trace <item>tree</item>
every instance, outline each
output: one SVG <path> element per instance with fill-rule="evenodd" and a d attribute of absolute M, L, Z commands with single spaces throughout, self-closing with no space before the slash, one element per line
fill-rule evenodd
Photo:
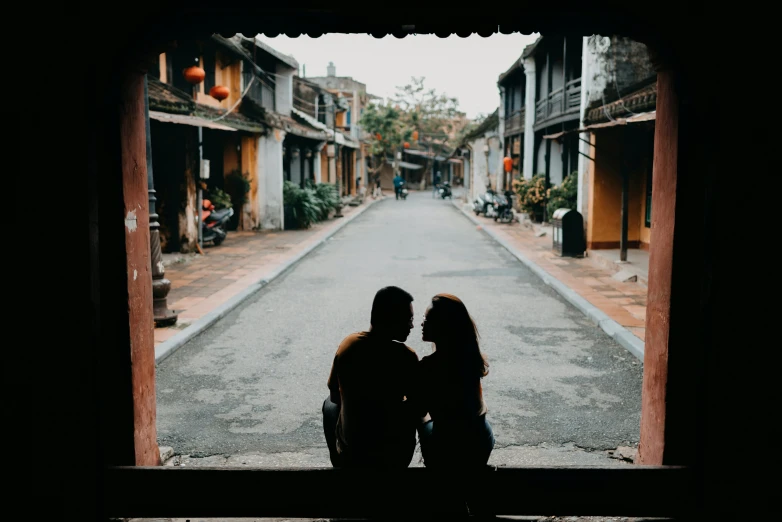
<path fill-rule="evenodd" d="M 434 155 L 446 153 L 450 144 L 456 143 L 459 134 L 468 123 L 463 113 L 458 110 L 458 100 L 437 92 L 433 89 L 425 89 L 425 77 L 411 77 L 411 83 L 404 86 L 398 86 L 396 94 L 388 105 L 378 104 L 369 105 L 361 120 L 361 124 L 373 137 L 371 148 L 375 166 L 369 174 L 377 173 L 385 162 L 387 155 L 393 155 L 402 148 L 405 142 L 413 142 L 413 132 L 418 132 L 418 147 L 433 153 L 426 161 L 424 175 L 428 175 L 433 164 Z"/>
<path fill-rule="evenodd" d="M 393 155 L 405 142 L 411 139 L 413 129 L 405 128 L 403 124 L 400 111 L 389 105 L 370 104 L 365 111 L 361 119 L 360 123 L 364 130 L 371 134 L 373 138 L 369 149 L 373 159 L 374 168 L 370 169 L 370 175 L 376 175 L 385 163 L 388 155 Z"/>
<path fill-rule="evenodd" d="M 434 155 L 447 153 L 449 146 L 453 144 L 458 133 L 467 122 L 463 114 L 458 109 L 458 100 L 436 91 L 425 87 L 425 77 L 411 77 L 411 83 L 397 88 L 396 96 L 392 98 L 392 102 L 399 107 L 403 127 L 419 131 L 419 145 L 432 153 L 431 157 L 427 156 L 424 174 L 427 177 L 433 164 Z"/>

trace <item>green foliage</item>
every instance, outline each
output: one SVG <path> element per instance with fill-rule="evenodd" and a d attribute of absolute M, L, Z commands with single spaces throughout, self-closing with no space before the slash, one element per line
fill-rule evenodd
<path fill-rule="evenodd" d="M 320 213 L 319 220 L 324 220 L 328 218 L 328 214 L 332 209 L 336 209 L 340 202 L 336 185 L 327 183 L 314 184 L 315 195 L 320 207 Z"/>
<path fill-rule="evenodd" d="M 232 203 L 230 195 L 225 192 L 219 188 L 215 187 L 209 191 L 209 197 L 210 201 L 214 204 L 216 209 L 232 208 Z"/>
<path fill-rule="evenodd" d="M 250 190 L 250 185 L 249 174 L 242 174 L 240 170 L 236 169 L 225 176 L 224 184 L 225 190 L 230 196 L 230 201 L 239 208 L 243 207 L 247 200 L 247 195 Z"/>
<path fill-rule="evenodd" d="M 545 185 L 545 176 L 542 174 L 537 174 L 530 179 L 526 179 L 520 176 L 513 180 L 513 190 L 519 197 L 519 205 L 523 211 L 527 212 L 533 217 L 542 215 L 547 203 L 547 191 Z"/>
<path fill-rule="evenodd" d="M 573 172 L 564 179 L 561 185 L 552 187 L 548 190 L 547 195 L 548 202 L 546 206 L 548 217 L 552 216 L 557 209 L 562 208 L 575 209 L 577 202 L 577 192 L 578 188 L 577 183 L 578 176 L 577 172 Z"/>
<path fill-rule="evenodd" d="M 284 205 L 289 206 L 296 221 L 299 228 L 308 228 L 320 218 L 321 208 L 317 200 L 314 189 L 310 188 L 306 188 L 302 189 L 299 185 L 285 180 L 283 192 Z"/>

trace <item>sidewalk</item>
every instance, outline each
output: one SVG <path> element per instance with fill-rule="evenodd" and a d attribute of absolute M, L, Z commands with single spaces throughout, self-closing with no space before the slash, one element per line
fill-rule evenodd
<path fill-rule="evenodd" d="M 342 211 L 344 217 L 331 219 L 315 224 L 308 230 L 244 232 L 231 232 L 220 247 L 204 247 L 205 255 L 164 254 L 165 277 L 171 281 L 171 290 L 167 298 L 169 308 L 179 313 L 176 325 L 164 328 L 155 328 L 155 342 L 156 362 L 160 362 L 182 345 L 209 326 L 292 265 L 375 203 L 388 198 L 386 193 L 383 198 L 375 200 L 369 197 L 359 207 L 345 206 Z"/>
<path fill-rule="evenodd" d="M 559 257 L 552 250 L 551 229 L 537 226 L 530 227 L 522 223 L 515 222 L 510 224 L 495 223 L 493 219 L 474 216 L 471 205 L 455 200 L 454 205 L 467 217 L 504 246 L 617 341 L 642 361 L 645 330 L 647 286 L 636 282 L 622 282 L 612 277 L 615 272 L 599 264 L 590 258 Z M 546 230 L 546 235 L 536 238 L 536 230 Z"/>

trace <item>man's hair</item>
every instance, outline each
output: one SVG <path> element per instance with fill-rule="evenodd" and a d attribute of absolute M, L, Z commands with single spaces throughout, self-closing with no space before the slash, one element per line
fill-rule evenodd
<path fill-rule="evenodd" d="M 375 328 L 382 328 L 391 325 L 402 317 L 409 310 L 409 306 L 413 299 L 412 295 L 398 287 L 394 286 L 388 286 L 379 290 L 374 297 L 371 314 L 371 325 Z"/>

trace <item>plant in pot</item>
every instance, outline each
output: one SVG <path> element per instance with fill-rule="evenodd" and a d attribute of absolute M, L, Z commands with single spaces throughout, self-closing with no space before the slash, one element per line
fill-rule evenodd
<path fill-rule="evenodd" d="M 229 197 L 235 211 L 233 215 L 230 219 L 228 229 L 231 230 L 236 230 L 239 225 L 242 213 L 242 209 L 247 202 L 247 195 L 250 190 L 250 185 L 249 174 L 242 174 L 240 170 L 235 169 L 225 176 L 224 184 L 225 190 Z"/>
<path fill-rule="evenodd" d="M 522 210 L 527 213 L 533 221 L 538 222 L 543 221 L 547 200 L 546 194 L 547 192 L 545 180 L 545 176 L 541 174 L 537 174 L 530 179 L 516 178 L 513 182 L 513 186 L 514 190 L 519 197 L 519 204 Z"/>
<path fill-rule="evenodd" d="M 286 181 L 283 188 L 284 212 L 284 226 L 285 230 L 304 229 L 309 228 L 312 224 L 318 221 L 321 214 L 321 210 L 315 190 L 311 188 L 302 188 L 298 185 L 292 182 Z"/>
<path fill-rule="evenodd" d="M 546 207 L 548 217 L 552 216 L 557 209 L 562 208 L 575 209 L 577 202 L 577 182 L 578 176 L 577 172 L 573 172 L 565 178 L 560 185 L 551 187 L 547 192 L 547 203 Z"/>
<path fill-rule="evenodd" d="M 310 181 L 307 185 L 314 190 L 320 211 L 319 216 L 319 222 L 328 219 L 330 212 L 336 209 L 340 201 L 338 195 L 336 187 L 334 184 L 324 183 L 315 184 Z"/>

